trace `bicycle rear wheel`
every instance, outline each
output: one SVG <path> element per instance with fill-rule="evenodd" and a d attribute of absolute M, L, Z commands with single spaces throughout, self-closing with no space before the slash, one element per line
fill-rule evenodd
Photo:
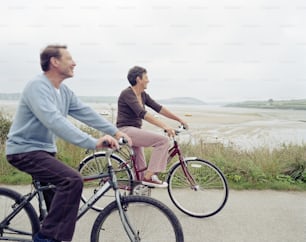
<path fill-rule="evenodd" d="M 132 194 L 133 180 L 133 176 L 131 170 L 124 160 L 112 153 L 110 159 L 116 175 L 119 188 L 122 192 L 128 195 Z M 104 152 L 99 152 L 85 158 L 80 164 L 78 170 L 82 176 L 86 176 L 95 175 L 108 172 L 108 162 Z M 93 181 L 87 181 L 84 183 L 84 187 L 81 200 L 85 203 L 98 189 L 98 188 L 108 181 L 109 179 L 107 176 L 106 178 L 91 180 Z M 103 195 L 103 198 L 99 199 L 92 208 L 97 211 L 102 211 L 104 207 L 114 200 L 114 191 L 111 189 Z"/>
<path fill-rule="evenodd" d="M 0 240 L 13 241 L 32 241 L 32 236 L 39 231 L 40 226 L 38 217 L 32 205 L 28 203 L 17 213 L 18 206 L 22 201 L 22 196 L 18 193 L 12 190 L 4 188 L 0 188 Z M 13 211 L 17 212 L 9 218 L 8 217 Z"/>
<path fill-rule="evenodd" d="M 173 212 L 165 205 L 157 200 L 150 197 L 142 196 L 133 196 L 122 197 L 122 206 L 125 214 L 129 221 L 129 225 L 136 231 L 138 236 L 134 241 L 151 242 L 183 242 L 184 238 L 181 224 Z M 131 242 L 124 229 L 119 214 L 116 200 L 107 206 L 99 215 L 95 221 L 93 227 L 91 234 L 91 242 L 118 242 L 116 241 L 125 242 Z"/>
<path fill-rule="evenodd" d="M 170 171 L 167 179 L 168 185 L 168 192 L 172 201 L 176 207 L 189 216 L 201 218 L 212 216 L 219 212 L 224 206 L 228 197 L 228 186 L 224 175 L 216 166 L 209 162 L 198 158 L 186 160 L 188 171 L 195 181 L 197 186 L 192 187 L 186 176 L 180 163 L 174 164 Z"/>

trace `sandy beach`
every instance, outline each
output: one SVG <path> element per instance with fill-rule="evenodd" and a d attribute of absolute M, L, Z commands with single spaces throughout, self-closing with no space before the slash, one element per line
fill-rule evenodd
<path fill-rule="evenodd" d="M 181 106 L 167 105 L 168 108 L 184 118 L 189 123 L 190 127 L 188 131 L 181 135 L 181 139 L 195 141 L 200 139 L 206 142 L 220 142 L 229 145 L 233 145 L 238 148 L 249 149 L 264 146 L 269 148 L 273 148 L 285 144 L 302 144 L 306 142 L 306 112 L 299 110 L 284 110 L 252 109 L 225 107 L 214 105 L 196 105 L 192 106 L 184 105 Z M 116 104 L 94 103 L 87 103 L 93 108 L 110 121 L 115 123 L 116 117 Z M 17 101 L 0 101 L 0 110 L 7 113 L 13 117 L 17 107 Z M 161 130 L 144 121 L 144 127 L 158 132 L 162 132 Z M 174 127 L 178 125 L 175 121 L 168 120 L 158 114 L 157 117 L 163 120 Z"/>
<path fill-rule="evenodd" d="M 301 144 L 306 142 L 306 112 L 298 110 L 276 110 L 258 109 L 232 108 L 217 106 L 201 106 L 188 109 L 188 107 L 172 108 L 182 115 L 186 115 L 185 118 L 190 124 L 190 131 L 193 136 L 208 142 L 220 142 L 243 148 L 254 148 L 262 146 L 273 148 L 279 145 L 292 143 L 295 144 Z"/>

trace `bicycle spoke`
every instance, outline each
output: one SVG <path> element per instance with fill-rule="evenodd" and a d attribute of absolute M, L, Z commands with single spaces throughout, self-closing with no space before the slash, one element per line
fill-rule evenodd
<path fill-rule="evenodd" d="M 221 171 L 207 161 L 197 159 L 199 160 L 191 160 L 187 161 L 188 171 L 192 177 L 195 183 L 195 186 L 190 183 L 185 174 L 182 167 L 179 163 L 174 166 L 169 175 L 168 180 L 169 185 L 168 190 L 171 199 L 176 206 L 182 211 L 190 216 L 199 217 L 206 217 L 214 215 L 222 209 L 227 199 L 228 193 L 227 183 Z"/>
<path fill-rule="evenodd" d="M 108 173 L 108 162 L 106 158 L 105 153 L 101 152 L 94 155 L 88 157 L 81 163 L 79 167 L 79 171 L 82 176 L 87 176 L 100 174 L 101 172 Z M 123 161 L 115 156 L 111 156 L 111 163 L 113 167 L 114 171 L 116 175 L 119 189 L 124 193 L 128 194 L 132 193 L 132 185 L 133 177 L 131 171 L 127 166 L 122 165 Z M 106 182 L 110 179 L 107 176 L 106 178 L 98 179 L 87 182 L 84 183 L 84 187 L 82 197 L 82 201 L 87 201 L 89 197 L 91 197 L 95 192 L 98 189 Z M 111 188 L 96 204 L 91 207 L 95 210 L 100 211 L 107 205 L 114 200 L 114 192 Z"/>

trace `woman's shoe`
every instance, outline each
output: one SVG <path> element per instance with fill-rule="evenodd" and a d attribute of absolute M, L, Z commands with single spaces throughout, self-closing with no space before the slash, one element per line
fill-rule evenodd
<path fill-rule="evenodd" d="M 153 175 L 148 179 L 144 178 L 142 182 L 143 185 L 146 185 L 150 187 L 164 188 L 168 187 L 168 184 L 166 182 L 162 182 L 158 177 L 157 175 Z"/>

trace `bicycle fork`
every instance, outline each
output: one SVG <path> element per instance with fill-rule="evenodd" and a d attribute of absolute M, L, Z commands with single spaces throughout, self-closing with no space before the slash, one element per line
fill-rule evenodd
<path fill-rule="evenodd" d="M 173 158 L 177 155 L 179 159 L 178 164 L 179 162 L 181 167 L 183 171 L 183 172 L 189 183 L 192 189 L 196 191 L 200 188 L 199 187 L 194 179 L 190 173 L 188 169 L 187 163 L 183 156 L 179 147 L 176 140 L 174 138 L 174 142 L 173 147 L 171 147 L 168 151 L 168 156 L 167 163 L 170 163 Z"/>
<path fill-rule="evenodd" d="M 115 194 L 115 198 L 117 203 L 119 214 L 122 224 L 131 242 L 139 242 L 140 240 L 138 233 L 133 229 L 131 224 L 126 213 L 125 212 L 127 208 L 125 206 L 122 201 L 120 192 L 118 188 L 117 178 L 115 174 L 114 170 L 112 166 L 110 166 L 108 167 L 109 171 L 109 174 L 111 174 L 111 179 L 112 181 Z"/>
<path fill-rule="evenodd" d="M 192 189 L 196 191 L 199 189 L 199 184 L 198 186 L 196 182 L 190 173 L 188 169 L 187 163 L 181 155 L 180 154 L 180 158 L 181 166 L 185 176 L 189 182 L 191 186 L 191 190 Z"/>
<path fill-rule="evenodd" d="M 121 200 L 121 196 L 119 190 L 116 190 L 115 193 L 116 200 L 118 205 L 119 215 L 123 226 L 131 242 L 138 242 L 140 241 L 139 234 L 133 229 L 131 224 L 126 213 L 125 212 L 126 208 L 125 205 L 122 204 Z"/>

